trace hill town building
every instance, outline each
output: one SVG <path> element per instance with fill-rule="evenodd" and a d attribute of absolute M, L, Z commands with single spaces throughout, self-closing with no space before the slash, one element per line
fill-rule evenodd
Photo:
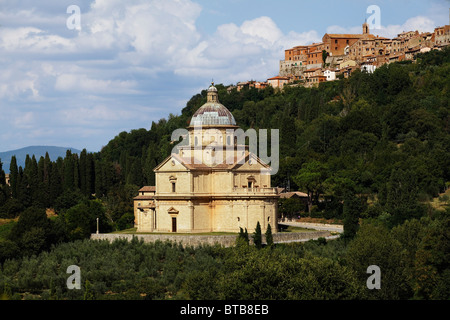
<path fill-rule="evenodd" d="M 322 42 L 296 46 L 285 50 L 285 58 L 279 62 L 279 77 L 286 77 L 290 80 L 284 85 L 300 80 L 305 87 L 317 86 L 323 79 L 321 75 L 314 74 L 309 71 L 321 68 L 324 76 L 327 69 L 347 78 L 355 69 L 365 70 L 370 73 L 380 66 L 394 62 L 408 60 L 414 60 L 417 54 L 435 49 L 439 50 L 450 43 L 450 25 L 435 27 L 434 32 L 404 31 L 391 39 L 371 34 L 369 25 L 366 21 L 362 26 L 362 34 L 336 34 L 326 33 L 322 38 Z M 327 52 L 327 59 L 323 61 L 323 51 Z M 326 74 L 326 80 L 330 81 L 331 77 Z"/>

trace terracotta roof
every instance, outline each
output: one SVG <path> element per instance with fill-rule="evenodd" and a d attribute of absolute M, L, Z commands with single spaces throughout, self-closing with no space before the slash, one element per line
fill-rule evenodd
<path fill-rule="evenodd" d="M 178 154 L 172 154 L 171 156 L 179 161 L 185 167 L 190 170 L 207 170 L 228 169 L 232 169 L 239 165 L 244 164 L 248 159 L 251 156 L 264 167 L 270 171 L 270 166 L 262 162 L 258 157 L 253 154 L 246 152 L 245 154 L 239 157 L 233 156 L 232 158 L 228 158 L 221 163 L 214 165 L 209 165 L 205 163 L 195 163 L 197 162 L 201 162 L 193 157 L 190 158 L 186 157 L 182 157 Z"/>
<path fill-rule="evenodd" d="M 266 79 L 269 80 L 278 80 L 276 79 L 285 80 L 289 80 L 289 78 L 287 77 L 276 76 L 274 77 Z"/>
<path fill-rule="evenodd" d="M 304 73 L 307 72 L 312 72 L 322 69 L 320 68 L 310 68 L 312 69 L 305 70 Z"/>
<path fill-rule="evenodd" d="M 324 36 L 324 37 L 328 35 L 331 38 L 359 38 L 363 35 L 361 34 L 330 34 L 326 33 Z"/>
<path fill-rule="evenodd" d="M 139 192 L 154 192 L 156 191 L 156 187 L 154 186 L 146 186 L 142 187 L 140 190 L 139 188 Z"/>
<path fill-rule="evenodd" d="M 297 191 L 295 192 L 290 192 L 280 193 L 280 198 L 288 198 L 297 197 L 304 198 L 309 196 L 307 194 L 302 192 Z"/>

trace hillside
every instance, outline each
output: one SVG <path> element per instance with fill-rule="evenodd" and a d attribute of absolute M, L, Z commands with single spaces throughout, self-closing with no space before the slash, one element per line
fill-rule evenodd
<path fill-rule="evenodd" d="M 16 155 L 17 165 L 24 167 L 25 165 L 25 160 L 27 155 L 31 156 L 34 155 L 38 161 L 41 156 L 45 157 L 47 151 L 51 160 L 55 160 L 59 157 L 64 158 L 67 150 L 71 150 L 72 153 L 79 153 L 82 151 L 72 148 L 61 147 L 55 146 L 29 146 L 22 148 L 8 151 L 0 152 L 0 159 L 2 162 L 5 173 L 9 173 L 10 162 L 12 155 Z"/>
<path fill-rule="evenodd" d="M 372 74 L 356 70 L 348 79 L 320 83 L 318 88 L 306 88 L 299 86 L 286 86 L 281 92 L 270 87 L 260 91 L 254 88 L 228 91 L 226 85 L 216 84 L 220 102 L 232 112 L 241 129 L 279 129 L 280 143 L 279 157 L 280 165 L 277 174 L 272 176 L 271 186 L 286 187 L 309 194 L 307 207 L 291 201 L 280 201 L 279 213 L 284 216 L 308 216 L 312 218 L 341 219 L 355 225 L 359 218 L 382 218 L 393 227 L 408 219 L 425 216 L 433 210 L 428 204 L 450 187 L 450 84 L 448 76 L 450 69 L 450 48 L 440 51 L 434 50 L 417 56 L 417 62 L 408 61 L 381 66 Z M 0 214 L 6 218 L 16 218 L 26 207 L 35 206 L 63 211 L 77 204 L 81 198 L 95 198 L 105 203 L 111 227 L 122 229 L 134 222 L 132 199 L 139 188 L 145 185 L 155 185 L 154 168 L 169 155 L 174 145 L 170 140 L 173 130 L 187 127 L 194 112 L 206 102 L 206 89 L 190 99 L 179 115 L 170 114 L 167 118 L 152 123 L 149 130 L 143 128 L 120 133 L 98 153 L 89 153 L 84 150 L 79 154 L 69 153 L 63 158 L 37 159 L 21 170 L 17 168 L 11 176 L 11 188 L 0 187 Z M 3 169 L 8 170 L 10 165 L 4 164 Z M 10 159 L 1 157 L 4 163 Z"/>
<path fill-rule="evenodd" d="M 88 153 L 84 148 L 79 155 L 68 151 L 63 159 L 31 158 L 23 169 L 11 165 L 11 186 L 5 184 L 0 169 L 0 219 L 10 222 L 0 227 L 0 298 L 13 299 L 223 299 L 373 299 L 396 300 L 427 299 L 448 300 L 450 289 L 450 208 L 449 204 L 450 168 L 450 51 L 446 49 L 419 55 L 416 63 L 395 63 L 381 67 L 371 74 L 356 71 L 350 78 L 320 84 L 318 88 L 286 87 L 283 91 L 248 89 L 227 93 L 227 86 L 217 85 L 220 101 L 231 111 L 242 128 L 280 129 L 280 170 L 272 178 L 272 186 L 286 186 L 309 193 L 308 207 L 291 199 L 280 199 L 278 212 L 283 217 L 305 217 L 343 220 L 344 230 L 339 239 L 328 241 L 323 238 L 295 244 L 280 244 L 259 248 L 242 241 L 229 248 L 207 246 L 183 248 L 171 243 L 118 240 L 112 243 L 85 240 L 98 229 L 103 233 L 133 228 L 135 219 L 132 199 L 142 185 L 154 185 L 153 169 L 172 149 L 171 134 L 175 129 L 187 127 L 191 115 L 206 101 L 206 90 L 192 97 L 181 113 L 153 123 L 150 130 L 140 129 L 120 133 L 98 153 Z M 80 267 L 86 280 L 83 290 L 67 290 L 67 266 L 74 264 Z M 379 290 L 369 290 L 368 265 L 379 266 L 383 284 Z M 49 218 L 45 208 L 54 208 L 56 215 Z"/>

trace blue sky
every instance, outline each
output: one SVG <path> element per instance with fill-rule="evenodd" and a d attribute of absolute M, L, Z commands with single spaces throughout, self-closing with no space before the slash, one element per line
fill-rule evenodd
<path fill-rule="evenodd" d="M 32 145 L 53 145 L 98 151 L 120 132 L 141 128 L 149 129 L 152 122 L 179 113 L 191 96 L 208 87 L 211 80 L 227 85 L 251 79 L 264 80 L 278 73 L 278 64 L 284 55 L 284 49 L 297 45 L 321 41 L 323 33 L 361 33 L 361 24 L 372 14 L 366 12 L 369 5 L 376 5 L 380 8 L 381 28 L 371 32 L 389 37 L 406 30 L 432 31 L 435 27 L 449 23 L 450 0 L 417 1 L 413 0 L 380 1 L 350 0 L 293 1 L 235 0 L 130 0 L 126 1 L 112 0 L 20 0 L 12 1 L 0 0 L 0 152 Z M 72 14 L 66 11 L 71 4 L 80 7 L 80 30 L 70 30 L 66 23 Z"/>

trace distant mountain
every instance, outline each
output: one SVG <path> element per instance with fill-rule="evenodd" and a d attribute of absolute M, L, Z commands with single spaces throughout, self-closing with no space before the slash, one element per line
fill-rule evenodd
<path fill-rule="evenodd" d="M 55 161 L 58 157 L 64 158 L 67 150 L 71 150 L 72 153 L 79 153 L 82 151 L 72 148 L 68 147 L 46 146 L 28 146 L 20 149 L 2 152 L 0 152 L 0 159 L 3 164 L 3 169 L 5 173 L 9 173 L 10 161 L 12 156 L 15 155 L 16 157 L 18 167 L 22 166 L 24 169 L 26 156 L 28 154 L 31 158 L 33 154 L 38 162 L 41 156 L 45 156 L 47 151 L 51 160 L 51 161 Z"/>

